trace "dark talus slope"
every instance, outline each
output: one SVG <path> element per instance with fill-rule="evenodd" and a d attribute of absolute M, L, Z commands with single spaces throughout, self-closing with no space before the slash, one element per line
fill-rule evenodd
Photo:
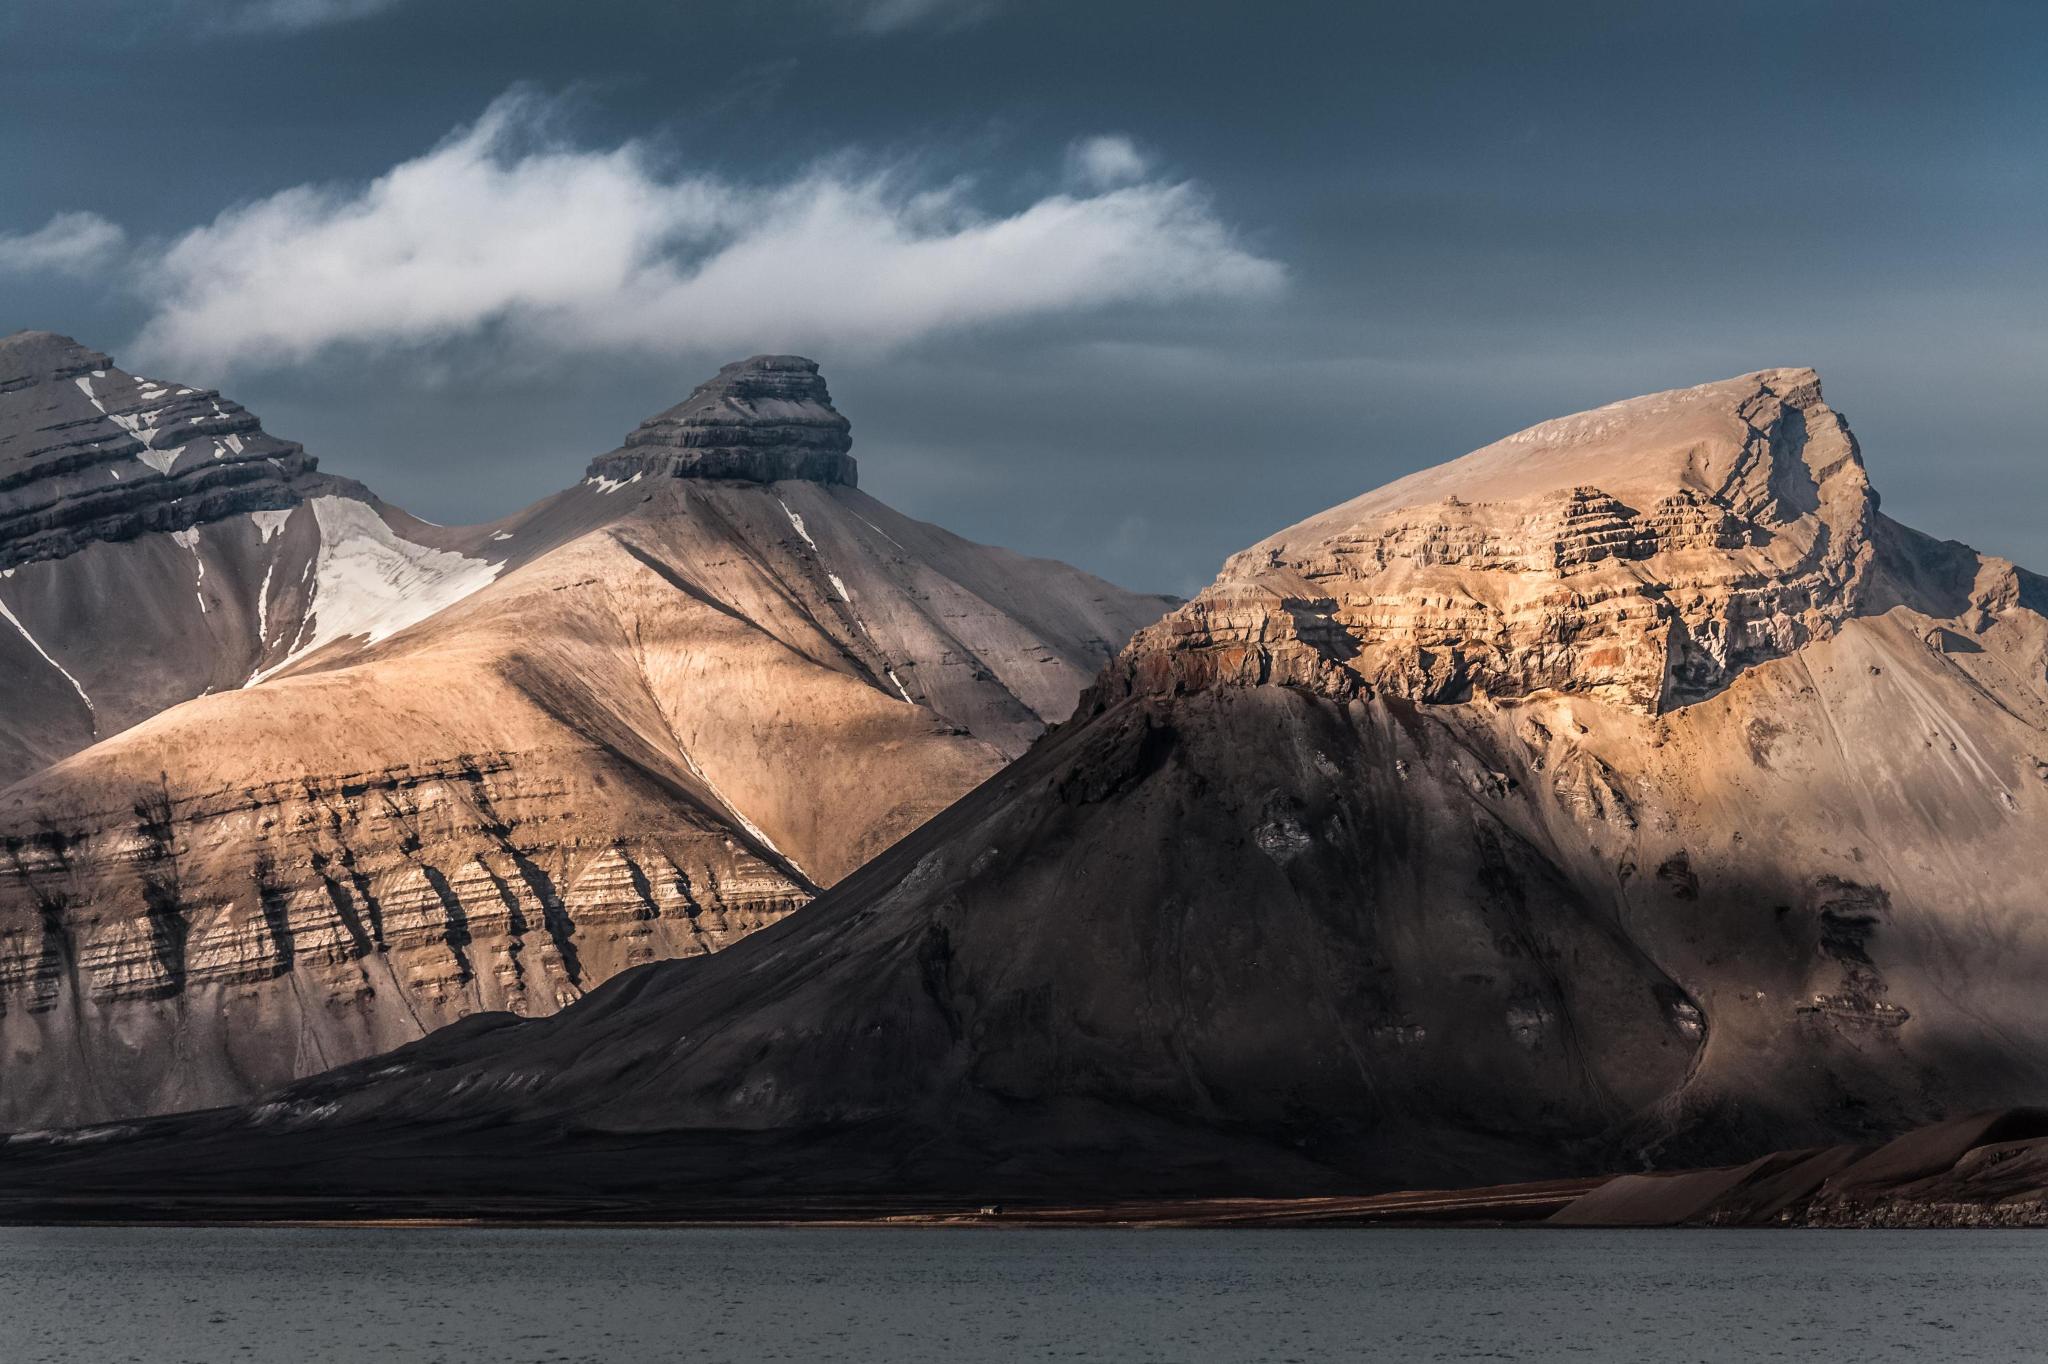
<path fill-rule="evenodd" d="M 1790 1145 L 1872 1142 L 1926 1121 L 2048 1094 L 2048 1023 L 2035 1004 L 2048 950 L 2035 864 L 2048 809 L 2048 630 L 2040 578 L 1894 525 L 1879 513 L 1854 442 L 1810 372 L 1785 369 L 1635 401 L 1543 426 L 1277 537 L 1234 560 L 1213 588 L 1132 640 L 1073 723 L 804 911 L 714 957 L 638 970 L 549 1020 L 476 1019 L 395 1054 L 301 1083 L 256 1109 L 164 1120 L 85 1154 L 20 1156 L 17 1184 L 87 1177 L 113 1188 L 484 1204 L 549 1197 L 681 1207 L 754 1194 L 1067 1198 L 1453 1185 L 1750 1157 Z"/>
<path fill-rule="evenodd" d="M 277 518 L 277 538 L 309 535 L 305 621 L 245 688 L 195 698 L 0 791 L 0 1123 L 28 1127 L 240 1100 L 296 1076 L 392 1047 L 480 1009 L 545 1014 L 631 964 L 717 949 L 804 903 L 995 770 L 1073 702 L 1086 677 L 1163 604 L 1058 565 L 975 545 L 899 515 L 853 488 L 851 459 L 832 467 L 836 482 L 750 481 L 656 459 L 636 469 L 607 460 L 577 487 L 494 525 L 442 532 L 448 549 L 394 543 L 364 523 L 349 535 L 326 535 L 335 510 L 324 496 Z M 808 361 L 769 356 L 722 372 L 714 415 L 730 435 L 752 375 L 808 374 L 815 407 L 843 426 Z M 774 438 L 755 435 L 766 473 L 789 472 L 779 460 Z M 783 430 L 788 414 L 763 402 L 761 420 Z M 212 525 L 209 550 L 233 531 Z"/>

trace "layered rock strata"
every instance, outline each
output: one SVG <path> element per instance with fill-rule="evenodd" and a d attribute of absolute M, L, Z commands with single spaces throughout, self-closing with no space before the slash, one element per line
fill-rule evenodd
<path fill-rule="evenodd" d="M 850 454 L 850 422 L 833 408 L 817 363 L 797 356 L 762 355 L 724 366 L 713 379 L 698 387 L 687 400 L 642 423 L 619 449 L 592 460 L 587 474 L 594 479 L 622 481 L 641 475 L 740 480 L 764 484 L 786 479 L 852 487 L 857 481 L 857 463 Z"/>
<path fill-rule="evenodd" d="M 291 508 L 301 502 L 317 466 L 300 445 L 268 436 L 253 415 L 217 392 L 139 378 L 118 369 L 109 357 L 52 332 L 21 332 L 0 339 L 0 569 L 71 554 L 93 543 L 128 540 L 148 532 L 175 532 L 242 512 Z"/>
<path fill-rule="evenodd" d="M 1270 680 L 1341 696 L 1379 690 L 1433 703 L 1558 691 L 1657 714 L 1713 695 L 1744 670 L 1830 636 L 1845 620 L 1885 609 L 1913 592 L 1877 555 L 1884 531 L 1855 440 L 1809 370 L 1777 370 L 1626 402 L 1541 425 L 1316 517 L 1232 558 L 1214 587 L 1157 629 L 1162 638 L 1133 652 L 1137 665 L 1176 670 L 1133 679 L 1139 690 Z"/>
<path fill-rule="evenodd" d="M 319 495 L 293 510 L 236 515 L 179 538 L 152 534 L 21 569 L 0 591 L 29 627 L 48 632 L 61 591 L 88 592 L 99 571 L 66 578 L 103 555 L 158 555 L 212 583 L 254 583 L 256 650 L 230 634 L 226 686 L 128 726 L 0 791 L 0 1124 L 31 1127 L 240 1100 L 286 1079 L 384 1049 L 475 1012 L 546 1013 L 633 964 L 714 950 L 784 914 L 909 832 L 1070 711 L 1085 678 L 1163 604 L 1058 565 L 976 545 L 897 514 L 843 482 L 717 478 L 594 478 L 503 521 L 469 528 L 432 528 L 374 504 Z M 118 650 L 119 640 L 47 632 L 21 663 L 25 681 L 68 667 L 91 690 L 93 649 Z M 728 440 L 798 468 L 809 446 L 778 444 L 789 413 L 757 396 L 753 431 L 737 408 L 722 409 Z M 202 598 L 206 620 L 229 617 L 217 598 Z"/>
<path fill-rule="evenodd" d="M 479 1018 L 391 1055 L 302 1082 L 251 1112 L 172 1121 L 112 1139 L 92 1168 L 135 1181 L 188 1149 L 233 1150 L 270 1190 L 346 1189 L 392 1207 L 532 1200 L 682 1210 L 730 1198 L 1084 1199 L 1433 1188 L 1747 1160 L 1790 1147 L 1873 1146 L 1919 1124 L 2048 1097 L 2048 1026 L 2036 1004 L 2048 940 L 2035 863 L 2048 823 L 2048 598 L 2033 574 L 1899 527 L 1877 513 L 1852 442 L 1808 371 L 1767 371 L 1552 423 L 1291 529 L 1235 561 L 1213 589 L 1132 640 L 1071 723 L 808 907 L 715 956 L 645 967 L 549 1019 Z"/>

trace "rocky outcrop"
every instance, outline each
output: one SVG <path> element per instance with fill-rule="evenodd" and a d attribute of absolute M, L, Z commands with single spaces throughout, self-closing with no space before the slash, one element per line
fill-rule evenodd
<path fill-rule="evenodd" d="M 797 356 L 760 355 L 724 366 L 713 379 L 698 387 L 687 400 L 642 423 L 619 449 L 590 462 L 588 477 L 620 483 L 638 476 L 731 479 L 757 483 L 796 480 L 852 486 L 857 482 L 857 463 L 850 455 L 850 423 L 833 408 L 817 363 Z"/>
<path fill-rule="evenodd" d="M 298 1075 L 379 1051 L 481 1011 L 543 1015 L 634 964 L 715 950 L 782 916 L 916 827 L 1069 712 L 1086 677 L 1165 602 L 1118 590 L 1071 568 L 973 544 L 898 514 L 845 483 L 697 478 L 591 480 L 490 526 L 433 528 L 377 503 L 319 493 L 294 509 L 251 513 L 23 566 L 0 585 L 18 640 L 0 634 L 0 660 L 53 708 L 105 731 L 0 791 L 0 1052 L 0 1126 L 37 1126 L 241 1100 Z M 123 631 L 146 637 L 162 620 L 184 627 L 177 677 L 217 677 L 210 693 L 116 725 L 108 711 L 125 658 Z M 45 736 L 52 724 L 17 713 L 19 732 Z"/>
<path fill-rule="evenodd" d="M 261 1171 L 266 1191 L 348 1190 L 383 1207 L 479 1205 L 517 1197 L 674 1211 L 732 1198 L 1076 1200 L 1433 1188 L 1749 1161 L 1786 1148 L 1874 1147 L 1919 1124 L 2048 1098 L 2048 1025 L 2037 1005 L 2048 947 L 2035 864 L 2048 817 L 2048 633 L 2037 579 L 1879 517 L 1847 433 L 1805 371 L 1770 371 L 1556 422 L 1284 532 L 1233 563 L 1213 589 L 1132 640 L 1073 721 L 805 909 L 717 955 L 638 970 L 545 1020 L 484 1019 L 282 1091 L 263 1113 L 171 1120 L 27 1179 L 114 1178 L 137 1190 L 200 1143 Z M 380 1159 L 347 1163 L 346 1147 L 367 1140 Z"/>
<path fill-rule="evenodd" d="M 267 436 L 253 415 L 215 392 L 126 374 L 105 355 L 48 332 L 23 332 L 0 340 L 0 677 L 10 682 L 10 704 L 0 712 L 0 785 L 13 782 L 194 696 L 240 687 L 317 651 L 330 660 L 443 607 L 492 579 L 510 556 L 497 546 L 417 521 L 350 481 L 320 474 L 300 446 Z"/>
<path fill-rule="evenodd" d="M 149 532 L 176 532 L 240 513 L 295 507 L 315 486 L 333 492 L 339 485 L 317 481 L 315 461 L 298 445 L 266 435 L 255 417 L 217 392 L 142 379 L 115 368 L 110 358 L 53 332 L 19 332 L 0 340 L 0 568 L 69 555 L 93 543 L 127 540 Z"/>
<path fill-rule="evenodd" d="M 1232 558 L 1217 583 L 1188 608 L 1154 627 L 1132 653 L 1129 686 L 1155 691 L 1271 681 L 1344 697 L 1370 691 L 1435 703 L 1553 691 L 1599 698 L 1654 715 L 1713 696 L 1743 670 L 1831 636 L 1843 622 L 1900 598 L 1875 555 L 1877 508 L 1853 437 L 1808 370 L 1776 370 L 1623 403 L 1538 426 L 1306 522 Z"/>

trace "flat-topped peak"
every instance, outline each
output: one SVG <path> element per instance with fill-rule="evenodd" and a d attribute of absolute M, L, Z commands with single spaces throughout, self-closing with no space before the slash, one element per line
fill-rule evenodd
<path fill-rule="evenodd" d="M 850 454 L 850 422 L 835 410 L 817 362 L 794 355 L 758 355 L 726 365 L 682 402 L 641 424 L 619 449 L 592 462 L 589 476 L 619 480 L 640 474 L 766 482 L 793 479 L 853 485 L 857 468 Z"/>

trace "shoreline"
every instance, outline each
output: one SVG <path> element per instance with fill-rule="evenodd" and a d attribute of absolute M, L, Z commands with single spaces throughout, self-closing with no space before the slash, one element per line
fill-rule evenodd
<path fill-rule="evenodd" d="M 513 1200 L 447 1204 L 432 1211 L 370 1211 L 358 1199 L 217 1199 L 47 1198 L 0 1203 L 0 1226 L 399 1228 L 903 1228 L 1277 1229 L 1307 1227 L 1512 1226 L 1540 1222 L 1607 1182 L 1602 1176 L 1465 1190 L 1434 1190 L 1289 1198 L 1203 1198 L 1057 1204 L 1003 1204 L 999 1213 L 968 1205 L 842 1200 L 706 1203 L 695 1208 L 651 1207 L 639 1212 L 613 1200 L 569 1201 L 548 1205 Z"/>

